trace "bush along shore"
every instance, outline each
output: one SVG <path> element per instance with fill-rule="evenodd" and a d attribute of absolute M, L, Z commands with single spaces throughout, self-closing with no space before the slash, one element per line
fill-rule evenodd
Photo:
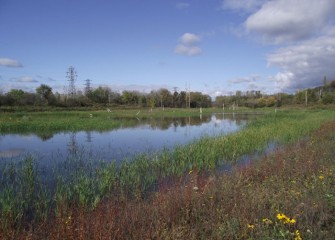
<path fill-rule="evenodd" d="M 21 164 L 6 164 L 1 171 L 1 183 L 0 202 L 1 206 L 0 239 L 166 239 L 264 239 L 268 238 L 281 239 L 330 239 L 335 233 L 334 214 L 335 216 L 334 164 L 335 122 L 328 121 L 335 116 L 333 111 L 307 111 L 305 112 L 287 112 L 267 115 L 250 124 L 242 131 L 231 135 L 214 138 L 204 138 L 191 144 L 152 155 L 141 155 L 118 166 L 114 163 L 106 163 L 96 167 L 84 161 L 69 161 L 61 170 L 67 174 L 55 171 L 53 183 L 46 184 L 43 180 L 43 172 L 32 158 L 27 157 Z M 225 161 L 233 162 L 243 155 L 262 149 L 268 144 L 274 142 L 285 146 L 248 165 L 236 167 L 228 174 L 216 175 L 213 170 Z M 156 191 L 146 194 L 155 185 Z"/>

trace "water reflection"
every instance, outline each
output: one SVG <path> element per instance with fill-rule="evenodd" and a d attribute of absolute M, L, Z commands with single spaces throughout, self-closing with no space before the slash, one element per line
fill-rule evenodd
<path fill-rule="evenodd" d="M 157 151 L 165 148 L 170 149 L 179 144 L 185 144 L 203 136 L 217 136 L 223 134 L 227 134 L 238 130 L 247 123 L 247 121 L 255 116 L 250 115 L 230 114 L 224 114 L 205 115 L 200 115 L 196 117 L 172 118 L 152 118 L 122 119 L 127 127 L 106 131 L 52 132 L 38 133 L 26 135 L 14 134 L 10 134 L 2 135 L 0 147 L 0 158 L 5 159 L 19 157 L 29 154 L 37 155 L 43 161 L 47 162 L 56 161 L 70 157 L 79 157 L 109 161 L 112 160 L 120 161 L 126 158 L 130 158 L 136 153 Z"/>
<path fill-rule="evenodd" d="M 19 156 L 24 152 L 24 149 L 18 149 L 12 148 L 14 149 L 3 150 L 5 151 L 0 151 L 0 158 L 11 158 Z"/>
<path fill-rule="evenodd" d="M 90 131 L 86 131 L 86 142 L 91 143 L 92 141 L 92 136 Z"/>
<path fill-rule="evenodd" d="M 69 155 L 74 156 L 78 155 L 77 154 L 78 149 L 78 145 L 76 139 L 76 134 L 75 132 L 71 132 L 69 135 L 69 141 L 67 145 L 68 149 L 68 151 Z"/>

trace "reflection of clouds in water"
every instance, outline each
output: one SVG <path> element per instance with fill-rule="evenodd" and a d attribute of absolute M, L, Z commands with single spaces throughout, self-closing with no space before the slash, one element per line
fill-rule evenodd
<path fill-rule="evenodd" d="M 221 119 L 217 118 L 214 114 L 211 119 L 211 121 L 216 125 L 214 126 L 219 125 L 225 121 L 228 121 L 224 119 Z"/>
<path fill-rule="evenodd" d="M 0 151 L 0 157 L 5 158 L 17 157 L 17 156 L 21 155 L 24 151 L 24 149 L 8 149 L 10 150 Z"/>
<path fill-rule="evenodd" d="M 225 114 L 219 113 L 207 116 L 203 116 L 201 121 L 198 116 L 194 117 L 175 118 L 143 119 L 140 125 L 122 128 L 106 131 L 92 131 L 69 132 L 51 133 L 52 135 L 48 136 L 48 132 L 42 132 L 45 136 L 25 134 L 25 136 L 19 135 L 7 135 L 1 136 L 0 157 L 19 157 L 28 152 L 37 153 L 45 156 L 45 164 L 50 165 L 48 159 L 52 158 L 58 161 L 70 157 L 82 157 L 86 159 L 102 159 L 107 161 L 112 160 L 121 161 L 125 158 L 131 158 L 134 154 L 143 153 L 149 153 L 161 150 L 165 148 L 170 149 L 177 145 L 183 145 L 202 137 L 225 135 L 238 130 L 241 124 L 246 125 L 248 116 L 240 114 L 236 114 L 235 119 L 233 114 Z M 24 150 L 17 151 L 20 147 Z"/>
<path fill-rule="evenodd" d="M 34 138 L 34 134 L 29 134 L 31 135 L 21 135 L 21 138 L 27 140 L 33 140 Z"/>

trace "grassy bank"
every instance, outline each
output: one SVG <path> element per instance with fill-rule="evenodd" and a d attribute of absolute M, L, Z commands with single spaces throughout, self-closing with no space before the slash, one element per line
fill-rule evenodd
<path fill-rule="evenodd" d="M 123 237 L 127 238 L 126 234 L 134 234 L 133 238 L 142 234 L 149 234 L 176 239 L 187 235 L 193 238 L 203 238 L 219 236 L 235 238 L 243 231 L 244 236 L 263 223 L 261 217 L 253 218 L 240 214 L 249 214 L 248 210 L 243 208 L 243 204 L 251 209 L 267 206 L 269 212 L 262 212 L 263 218 L 268 218 L 279 228 L 281 219 L 275 220 L 276 210 L 292 217 L 291 210 L 284 195 L 288 193 L 284 181 L 281 185 L 284 189 L 274 187 L 280 177 L 285 178 L 286 171 L 294 165 L 296 159 L 278 164 L 278 160 L 268 161 L 263 167 L 249 168 L 253 170 L 238 171 L 228 176 L 207 178 L 201 175 L 203 171 L 210 172 L 225 162 L 233 162 L 243 155 L 253 153 L 274 142 L 280 144 L 293 143 L 307 136 L 335 116 L 333 111 L 290 111 L 268 114 L 247 126 L 244 130 L 235 134 L 213 138 L 204 138 L 191 144 L 151 155 L 141 154 L 131 161 L 126 161 L 118 167 L 115 163 L 106 163 L 97 168 L 81 159 L 68 161 L 55 175 L 54 191 L 50 191 L 50 187 L 43 182 L 43 172 L 33 159 L 27 158 L 21 165 L 8 165 L 1 171 L 1 234 L 5 237 L 16 236 L 22 231 L 35 232 L 69 239 L 76 234 L 101 234 L 116 232 L 115 226 Z M 263 184 L 264 176 L 278 176 L 278 180 L 273 180 L 273 185 L 265 185 L 273 190 L 282 191 L 283 195 L 276 195 L 277 205 L 271 203 L 265 204 L 267 194 L 261 189 L 248 188 L 248 178 L 252 182 L 260 179 Z M 219 201 L 223 207 L 213 218 L 213 222 L 201 211 L 210 206 L 214 212 Z M 155 198 L 148 199 L 147 191 L 155 187 L 160 190 Z M 250 198 L 255 197 L 258 190 L 261 196 L 250 203 L 240 202 L 244 195 Z M 213 184 L 206 201 L 197 197 Z M 331 141 L 335 139 L 316 135 L 315 143 Z M 61 227 L 54 232 L 47 231 L 49 222 Z M 211 233 L 215 218 L 220 222 L 215 232 Z M 275 234 L 289 230 L 291 235 L 291 228 L 286 229 L 287 225 L 283 223 L 282 229 Z M 101 230 L 90 221 L 95 216 Z M 278 156 L 285 155 L 289 150 L 277 152 Z M 276 167 L 286 167 L 278 172 L 283 175 L 277 175 Z M 291 179 L 295 176 L 291 170 L 287 173 Z M 279 204 L 279 196 L 284 196 L 283 204 Z M 299 151 L 291 148 L 289 156 Z M 310 149 L 301 147 L 301 154 Z M 188 180 L 189 188 L 185 188 L 183 183 Z M 143 213 L 154 214 L 147 219 Z M 117 216 L 108 218 L 105 214 L 111 214 Z M 122 226 L 129 228 L 128 233 Z M 208 226 L 202 221 L 209 221 Z M 241 186 L 236 190 L 229 190 Z M 208 213 L 210 217 L 215 213 Z M 263 171 L 268 165 L 269 169 Z M 108 209 L 104 214 L 103 209 Z M 320 147 L 324 145 L 314 145 Z"/>

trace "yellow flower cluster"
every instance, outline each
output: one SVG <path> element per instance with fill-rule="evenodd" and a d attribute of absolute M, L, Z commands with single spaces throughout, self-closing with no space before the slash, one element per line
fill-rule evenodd
<path fill-rule="evenodd" d="M 266 224 L 270 224 L 274 223 L 270 220 L 271 219 L 266 218 L 262 219 L 262 222 Z"/>
<path fill-rule="evenodd" d="M 255 226 L 252 224 L 248 224 L 248 228 L 250 229 L 254 229 Z"/>
<path fill-rule="evenodd" d="M 296 223 L 296 220 L 294 218 L 290 218 L 286 216 L 286 215 L 282 213 L 278 213 L 277 215 L 277 219 L 284 223 L 285 224 L 292 224 Z"/>
<path fill-rule="evenodd" d="M 295 232 L 295 236 L 294 240 L 302 240 L 300 233 L 297 229 Z"/>

